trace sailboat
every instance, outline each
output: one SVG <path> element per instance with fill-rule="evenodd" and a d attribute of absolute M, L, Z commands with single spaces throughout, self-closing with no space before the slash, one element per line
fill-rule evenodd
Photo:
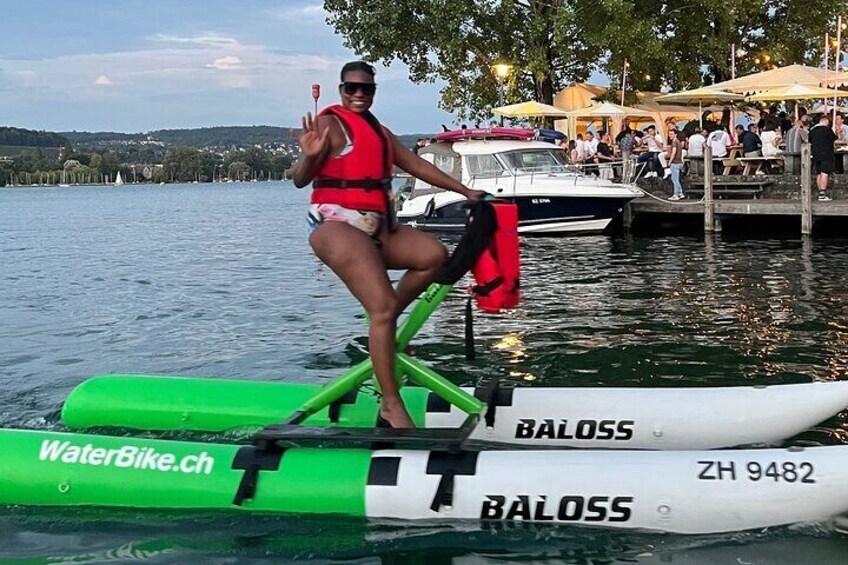
<path fill-rule="evenodd" d="M 120 186 L 124 184 L 120 171 L 118 171 L 117 174 L 116 179 L 114 183 L 115 186 Z"/>

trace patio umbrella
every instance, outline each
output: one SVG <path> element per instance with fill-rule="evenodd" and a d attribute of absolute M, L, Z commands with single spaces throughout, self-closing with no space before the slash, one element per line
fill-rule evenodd
<path fill-rule="evenodd" d="M 800 65 L 790 65 L 714 84 L 712 88 L 740 93 L 750 94 L 787 87 L 797 84 L 816 87 L 829 82 L 833 77 L 833 72 L 828 73 L 827 69 Z"/>
<path fill-rule="evenodd" d="M 813 99 L 823 99 L 828 100 L 832 98 L 843 98 L 848 97 L 848 92 L 824 88 L 813 85 L 794 84 L 784 87 L 770 90 L 746 97 L 746 100 L 751 102 L 764 101 L 808 100 Z M 796 105 L 795 111 L 797 119 L 798 113 L 798 108 Z"/>
<path fill-rule="evenodd" d="M 651 116 L 649 112 L 635 108 L 616 104 L 608 102 L 597 102 L 591 106 L 570 111 L 567 115 L 574 118 L 592 118 L 642 116 Z"/>
<path fill-rule="evenodd" d="M 769 90 L 746 97 L 746 101 L 774 101 L 797 100 L 840 98 L 848 97 L 848 91 L 842 91 L 813 86 L 798 84 L 794 84 L 789 86 Z"/>
<path fill-rule="evenodd" d="M 554 105 L 558 108 L 568 111 L 575 110 L 588 107 L 596 103 L 595 97 L 602 95 L 607 91 L 607 87 L 598 86 L 585 83 L 572 83 L 554 96 Z"/>
<path fill-rule="evenodd" d="M 597 102 L 589 107 L 578 109 L 568 112 L 569 119 L 575 121 L 579 119 L 588 119 L 592 121 L 597 118 L 611 118 L 613 121 L 613 129 L 619 128 L 621 119 L 627 117 L 649 117 L 653 115 L 649 112 L 631 107 L 605 102 Z"/>
<path fill-rule="evenodd" d="M 712 105 L 732 102 L 744 99 L 744 95 L 715 88 L 714 86 L 707 86 L 695 89 L 662 95 L 655 98 L 655 101 L 662 104 L 676 104 L 693 105 L 697 103 L 699 110 L 698 114 L 699 118 L 699 125 L 703 127 L 703 105 L 711 106 Z"/>
<path fill-rule="evenodd" d="M 526 102 L 499 107 L 492 110 L 494 114 L 512 118 L 523 117 L 567 117 L 567 112 L 553 106 L 534 101 Z"/>

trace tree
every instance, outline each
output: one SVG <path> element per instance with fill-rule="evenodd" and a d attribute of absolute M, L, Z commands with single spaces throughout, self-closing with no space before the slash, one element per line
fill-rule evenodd
<path fill-rule="evenodd" d="M 248 164 L 242 161 L 235 161 L 230 164 L 228 168 L 228 178 L 232 180 L 245 180 L 246 177 L 250 170 L 250 168 Z"/>
<path fill-rule="evenodd" d="M 121 163 L 117 155 L 113 151 L 109 151 L 102 154 L 99 169 L 102 174 L 106 175 L 113 180 L 116 178 L 117 174 L 121 167 Z"/>
<path fill-rule="evenodd" d="M 388 64 L 397 60 L 407 65 L 413 82 L 446 81 L 439 106 L 464 118 L 489 119 L 491 107 L 498 103 L 498 83 L 492 69 L 499 62 L 514 66 L 506 87 L 506 103 L 530 98 L 550 104 L 554 93 L 571 81 L 584 80 L 594 71 L 606 73 L 617 88 L 625 59 L 629 62 L 628 88 L 658 91 L 663 83 L 673 88 L 683 88 L 730 78 L 730 48 L 733 43 L 752 55 L 737 62 L 737 73 L 742 75 L 771 64 L 808 63 L 819 64 L 825 30 L 835 31 L 835 16 L 840 6 L 839 0 L 608 0 L 340 0 L 324 0 L 329 22 L 345 40 L 345 44 L 367 59 Z"/>
<path fill-rule="evenodd" d="M 445 81 L 447 85 L 442 91 L 441 107 L 459 114 L 461 118 L 484 119 L 491 117 L 489 109 L 499 102 L 499 85 L 492 66 L 501 63 L 512 65 L 514 71 L 506 81 L 506 102 L 530 98 L 551 104 L 556 88 L 563 83 L 587 79 L 596 55 L 581 39 L 581 14 L 576 9 L 589 2 L 564 2 L 545 0 L 379 0 L 366 3 L 355 0 L 326 0 L 324 5 L 329 14 L 328 21 L 345 39 L 345 43 L 367 59 L 387 63 L 397 60 L 409 66 L 411 79 L 415 82 Z"/>
<path fill-rule="evenodd" d="M 201 171 L 201 158 L 200 151 L 192 147 L 176 147 L 168 150 L 163 163 L 167 180 L 181 182 L 187 182 L 196 180 L 200 177 Z"/>

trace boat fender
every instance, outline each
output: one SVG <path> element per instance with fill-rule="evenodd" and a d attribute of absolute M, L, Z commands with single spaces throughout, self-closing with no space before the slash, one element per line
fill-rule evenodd
<path fill-rule="evenodd" d="M 472 290 L 474 294 L 479 308 L 486 312 L 497 313 L 504 309 L 516 308 L 519 301 L 519 281 L 520 273 L 518 227 L 518 208 L 515 203 L 500 201 L 492 202 L 495 213 L 496 229 L 487 249 L 482 253 L 472 270 L 476 283 Z"/>
<path fill-rule="evenodd" d="M 233 500 L 234 505 L 241 506 L 245 500 L 254 498 L 256 491 L 260 471 L 277 471 L 286 448 L 274 444 L 269 444 L 265 446 L 246 446 L 239 449 L 234 458 L 231 468 L 238 470 L 245 470 Z"/>
<path fill-rule="evenodd" d="M 453 494 L 455 483 L 455 476 L 459 475 L 466 476 L 474 476 L 477 471 L 477 465 L 478 451 L 462 451 L 457 453 L 438 451 L 433 451 L 429 455 L 426 471 L 427 475 L 441 475 L 430 509 L 438 513 L 442 507 L 451 507 L 453 503 Z"/>

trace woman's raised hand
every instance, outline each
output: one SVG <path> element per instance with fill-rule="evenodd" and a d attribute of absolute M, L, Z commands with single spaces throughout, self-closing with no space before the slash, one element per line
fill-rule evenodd
<path fill-rule="evenodd" d="M 317 124 L 317 120 L 313 120 L 312 114 L 308 112 L 302 119 L 303 134 L 301 136 L 299 141 L 303 154 L 307 157 L 313 158 L 318 156 L 324 152 L 329 142 L 329 127 L 320 132 Z"/>

